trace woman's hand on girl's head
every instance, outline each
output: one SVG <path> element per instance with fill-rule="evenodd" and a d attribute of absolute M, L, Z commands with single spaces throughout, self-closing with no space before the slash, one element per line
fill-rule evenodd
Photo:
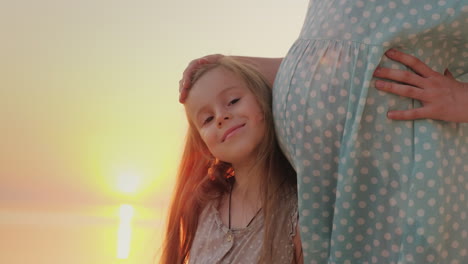
<path fill-rule="evenodd" d="M 468 122 L 468 83 L 463 83 L 456 80 L 447 69 L 443 75 L 434 71 L 416 57 L 392 49 L 386 52 L 386 56 L 407 66 L 412 69 L 415 73 L 408 71 L 384 68 L 377 68 L 373 76 L 386 79 L 398 82 L 398 83 L 379 80 L 375 83 L 377 89 L 394 94 L 419 100 L 421 101 L 423 106 L 419 108 L 404 110 L 389 111 L 387 115 L 389 119 L 401 120 L 428 119 L 432 119 L 455 122 Z"/>
<path fill-rule="evenodd" d="M 191 83 L 191 78 L 195 70 L 197 70 L 200 66 L 200 65 L 217 62 L 220 58 L 224 57 L 224 55 L 220 54 L 211 54 L 213 55 L 208 55 L 191 61 L 186 68 L 183 73 L 182 79 L 179 82 L 179 102 L 184 103 L 187 96 L 190 88 L 192 84 Z"/>

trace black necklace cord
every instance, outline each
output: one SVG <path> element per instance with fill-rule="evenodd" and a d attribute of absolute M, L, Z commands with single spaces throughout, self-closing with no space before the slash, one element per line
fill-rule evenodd
<path fill-rule="evenodd" d="M 232 194 L 233 184 L 231 184 L 230 189 L 229 195 L 229 199 L 228 216 L 228 228 L 231 229 L 231 206 Z"/>

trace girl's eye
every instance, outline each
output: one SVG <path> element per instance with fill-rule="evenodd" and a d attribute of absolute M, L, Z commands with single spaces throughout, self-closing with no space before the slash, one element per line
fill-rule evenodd
<path fill-rule="evenodd" d="M 228 105 L 232 105 L 237 103 L 240 99 L 241 98 L 237 98 L 232 100 L 231 100 Z"/>
<path fill-rule="evenodd" d="M 212 121 L 213 120 L 213 116 L 211 116 L 207 118 L 203 121 L 203 124 L 206 124 Z"/>

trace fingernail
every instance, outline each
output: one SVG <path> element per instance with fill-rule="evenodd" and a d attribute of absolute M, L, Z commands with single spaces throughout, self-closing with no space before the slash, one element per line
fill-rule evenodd
<path fill-rule="evenodd" d="M 185 96 L 184 91 L 186 90 L 182 90 L 182 91 L 179 96 L 179 101 L 182 105 L 185 101 Z"/>
<path fill-rule="evenodd" d="M 391 55 L 395 55 L 396 51 L 392 48 L 393 49 L 389 49 L 386 53 L 386 55 L 393 56 Z"/>
<path fill-rule="evenodd" d="M 450 74 L 450 73 L 449 71 L 447 67 L 444 72 L 445 77 L 446 76 Z"/>
<path fill-rule="evenodd" d="M 182 87 L 185 88 L 186 83 L 185 79 L 182 84 Z"/>
<path fill-rule="evenodd" d="M 381 69 L 381 67 L 377 67 L 374 72 L 374 74 L 380 73 Z"/>

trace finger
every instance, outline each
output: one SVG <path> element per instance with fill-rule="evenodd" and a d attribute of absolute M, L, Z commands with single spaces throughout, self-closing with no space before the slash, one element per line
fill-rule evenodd
<path fill-rule="evenodd" d="M 198 58 L 200 59 L 192 60 L 184 71 L 183 73 L 182 84 L 179 86 L 183 89 L 187 89 L 191 87 L 191 80 L 192 76 L 201 66 L 205 64 L 210 63 L 208 59 L 204 58 Z"/>
<path fill-rule="evenodd" d="M 423 100 L 425 99 L 424 95 L 424 90 L 413 86 L 405 85 L 391 82 L 387 82 L 379 80 L 378 79 L 375 83 L 376 88 L 380 90 L 402 96 L 410 98 L 419 100 Z"/>
<path fill-rule="evenodd" d="M 184 84 L 184 80 L 182 79 L 180 80 L 179 81 L 179 93 L 181 93 L 184 88 L 183 89 Z"/>
<path fill-rule="evenodd" d="M 183 104 L 184 102 L 185 104 L 185 101 L 188 95 L 188 89 L 182 89 L 179 95 L 179 102 Z"/>
<path fill-rule="evenodd" d="M 422 77 L 416 74 L 409 71 L 385 68 L 378 67 L 374 72 L 374 76 L 377 77 L 381 78 L 395 81 L 412 85 L 418 87 L 422 87 L 425 82 L 425 78 Z"/>
<path fill-rule="evenodd" d="M 385 54 L 387 57 L 393 60 L 401 63 L 407 66 L 420 75 L 424 77 L 427 77 L 432 76 L 437 73 L 434 71 L 419 59 L 413 56 L 399 51 L 395 49 L 389 49 Z"/>
<path fill-rule="evenodd" d="M 192 84 L 191 81 L 193 73 L 197 71 L 197 70 L 202 64 L 207 63 L 207 61 L 203 59 L 198 59 L 190 62 L 190 63 L 184 71 L 183 74 L 182 78 L 179 82 L 179 100 L 182 104 L 184 102 L 190 88 Z"/>
<path fill-rule="evenodd" d="M 430 118 L 427 114 L 426 109 L 423 107 L 419 108 L 418 108 L 406 110 L 399 110 L 389 111 L 386 116 L 390 119 L 397 120 L 410 120 L 423 119 Z"/>
<path fill-rule="evenodd" d="M 180 83 L 180 86 L 184 89 L 189 88 L 191 85 L 191 80 L 190 82 L 193 73 L 195 72 L 198 66 L 198 64 L 193 62 L 191 62 L 184 71 L 183 74 L 182 79 Z"/>
<path fill-rule="evenodd" d="M 191 85 L 190 81 L 190 77 L 185 76 L 185 73 L 182 78 L 179 82 L 179 93 L 182 93 L 183 90 L 188 89 Z"/>

